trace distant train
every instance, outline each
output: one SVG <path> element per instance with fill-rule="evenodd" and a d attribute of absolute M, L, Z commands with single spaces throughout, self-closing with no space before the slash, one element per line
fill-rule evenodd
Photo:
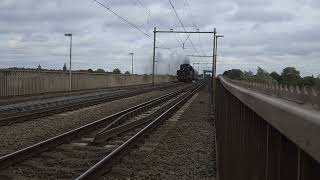
<path fill-rule="evenodd" d="M 181 63 L 179 71 L 178 69 L 177 72 L 177 79 L 182 82 L 190 82 L 198 80 L 198 72 L 189 64 L 182 64 Z"/>

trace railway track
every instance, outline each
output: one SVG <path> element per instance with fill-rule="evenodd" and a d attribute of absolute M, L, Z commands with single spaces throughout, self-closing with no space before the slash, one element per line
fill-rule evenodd
<path fill-rule="evenodd" d="M 42 101 L 36 101 L 27 103 L 23 103 L 15 104 L 4 106 L 0 106 L 0 126 L 13 124 L 19 122 L 21 122 L 62 112 L 78 109 L 106 102 L 128 97 L 140 94 L 154 90 L 159 89 L 165 89 L 170 88 L 181 85 L 181 83 L 172 83 L 170 84 L 162 84 L 153 86 L 148 86 L 144 85 L 140 86 L 136 86 L 132 89 L 125 88 L 123 89 L 115 89 L 112 91 L 102 91 L 97 93 L 91 94 L 84 94 L 76 96 L 66 97 L 53 98 Z"/>
<path fill-rule="evenodd" d="M 169 117 L 191 97 L 198 89 L 202 87 L 203 83 L 189 87 L 160 97 L 120 112 L 76 129 L 7 155 L 0 158 L 0 179 L 71 179 L 75 178 L 80 179 L 95 179 L 111 168 L 114 163 L 118 161 L 129 148 L 136 145 L 143 137 L 149 133 L 165 119 Z"/>
<path fill-rule="evenodd" d="M 109 91 L 126 90 L 141 88 L 146 87 L 150 87 L 150 84 L 141 84 L 137 85 L 121 86 L 102 88 L 95 89 L 79 90 L 68 91 L 58 92 L 51 92 L 35 94 L 31 94 L 7 97 L 0 97 L 0 106 L 3 106 L 15 104 L 22 103 L 30 101 L 41 101 L 46 99 L 63 97 L 67 97 L 83 95 L 90 94 L 101 93 Z M 166 82 L 162 83 L 157 83 L 157 85 L 163 85 L 176 83 L 178 82 Z"/>

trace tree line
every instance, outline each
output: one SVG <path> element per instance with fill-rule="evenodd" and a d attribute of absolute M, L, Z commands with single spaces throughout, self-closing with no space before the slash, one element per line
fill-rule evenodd
<path fill-rule="evenodd" d="M 225 76 L 231 79 L 241 80 L 245 80 L 261 82 L 266 83 L 277 83 L 290 85 L 297 86 L 302 86 L 311 87 L 315 88 L 320 89 L 320 74 L 316 77 L 312 76 L 309 76 L 301 77 L 300 72 L 294 67 L 288 67 L 284 68 L 280 74 L 274 71 L 270 73 L 258 66 L 256 74 L 255 72 L 255 74 L 251 71 L 242 71 L 239 69 L 234 69 L 228 70 L 223 73 L 223 76 Z"/>
<path fill-rule="evenodd" d="M 87 71 L 90 73 L 108 73 L 108 72 L 103 69 L 100 68 L 96 70 L 88 69 Z M 115 68 L 115 70 L 114 68 L 112 72 L 109 73 L 117 74 L 122 74 L 121 70 L 119 68 Z M 130 72 L 129 71 L 125 71 L 124 75 L 125 74 L 130 74 Z"/>
<path fill-rule="evenodd" d="M 67 72 L 68 70 L 68 69 L 65 62 L 64 65 L 62 69 L 43 69 L 39 64 L 37 68 L 33 68 L 17 67 L 10 67 L 7 69 L 12 70 L 29 70 L 46 71 L 60 71 Z M 118 68 L 113 69 L 111 72 L 106 71 L 103 69 L 101 68 L 99 68 L 95 70 L 91 69 L 85 70 L 72 70 L 76 72 L 80 72 L 97 73 L 107 73 L 118 74 L 122 74 L 121 70 Z M 125 71 L 124 75 L 125 74 L 132 74 L 128 71 Z"/>

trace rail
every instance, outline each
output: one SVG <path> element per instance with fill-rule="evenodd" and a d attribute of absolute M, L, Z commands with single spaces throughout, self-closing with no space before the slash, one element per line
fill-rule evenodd
<path fill-rule="evenodd" d="M 216 81 L 215 108 L 217 139 L 217 158 L 218 174 L 219 180 L 288 180 L 313 180 L 320 179 L 320 143 L 319 139 L 320 131 L 320 112 L 313 109 L 297 103 L 265 94 L 243 87 L 220 76 Z"/>
<path fill-rule="evenodd" d="M 0 69 L 0 98 L 5 98 L 15 96 L 48 93 L 57 92 L 64 92 L 69 91 L 69 77 L 68 73 L 63 72 L 33 71 L 25 71 L 3 70 Z M 72 79 L 72 90 L 81 90 L 98 89 L 111 87 L 124 86 L 144 84 L 151 84 L 152 77 L 148 75 L 136 75 L 114 74 L 106 74 L 84 73 L 73 72 Z M 174 81 L 176 77 L 172 76 L 163 75 L 155 76 L 155 82 L 160 83 Z"/>

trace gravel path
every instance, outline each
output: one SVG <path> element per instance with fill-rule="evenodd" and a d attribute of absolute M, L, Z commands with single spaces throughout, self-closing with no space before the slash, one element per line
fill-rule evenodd
<path fill-rule="evenodd" d="M 209 101 L 209 95 L 207 90 L 202 90 L 194 100 L 189 100 L 190 106 L 187 104 L 170 119 L 157 128 L 144 142 L 144 144 L 132 150 L 123 158 L 121 162 L 115 165 L 112 170 L 100 179 L 125 179 L 129 177 L 132 179 L 215 179 L 215 143 L 214 145 L 215 131 L 209 119 L 209 109 L 208 105 Z"/>
<path fill-rule="evenodd" d="M 178 88 L 161 91 L 155 91 L 139 95 L 106 103 L 73 111 L 42 118 L 37 119 L 35 120 L 17 124 L 14 124 L 10 126 L 4 126 L 0 127 L 0 154 L 1 156 L 36 143 L 54 136 L 58 135 L 62 133 L 76 128 L 107 116 L 119 111 L 126 109 L 130 107 L 152 99 L 183 87 L 182 86 Z"/>

